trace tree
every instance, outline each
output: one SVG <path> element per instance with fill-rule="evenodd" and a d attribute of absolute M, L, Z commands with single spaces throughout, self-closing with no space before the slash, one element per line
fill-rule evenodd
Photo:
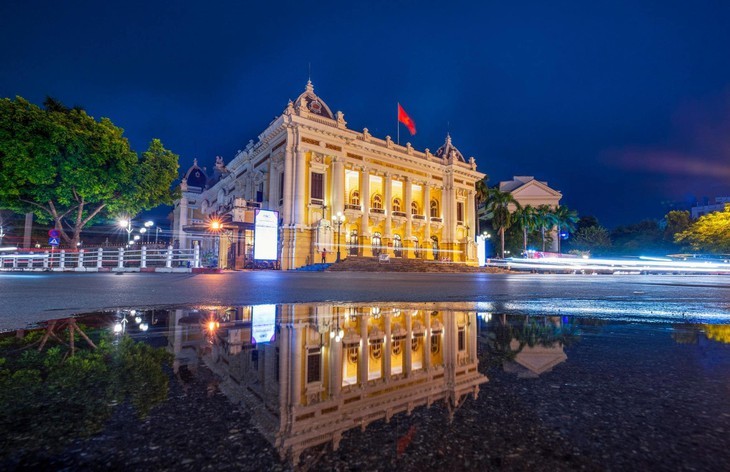
<path fill-rule="evenodd" d="M 164 148 L 160 140 L 154 139 L 141 158 L 131 149 L 122 129 L 117 127 L 107 118 L 97 121 L 83 110 L 77 107 L 69 109 L 56 100 L 47 98 L 44 110 L 20 97 L 0 99 L 0 206 L 20 213 L 33 212 L 39 222 L 51 222 L 65 241 L 75 246 L 79 242 L 82 229 L 102 216 L 124 213 L 131 215 L 158 205 L 171 203 L 176 195 L 169 188 L 177 176 L 178 156 Z"/>
<path fill-rule="evenodd" d="M 485 177 L 475 183 L 475 206 L 477 213 L 478 217 L 477 222 L 478 227 L 477 230 L 477 234 L 480 234 L 482 230 L 482 226 L 483 214 L 480 210 L 483 204 L 487 200 L 489 192 L 489 188 L 487 184 L 489 177 L 485 175 Z"/>
<path fill-rule="evenodd" d="M 609 233 L 606 229 L 601 226 L 589 226 L 578 230 L 573 241 L 573 247 L 580 250 L 597 251 L 603 251 L 611 246 L 611 241 Z"/>
<path fill-rule="evenodd" d="M 558 252 L 562 253 L 561 240 L 562 242 L 561 234 L 563 230 L 570 233 L 576 230 L 576 224 L 579 220 L 577 212 L 563 205 L 557 207 L 553 212 L 556 223 L 558 227 Z"/>
<path fill-rule="evenodd" d="M 667 213 L 664 218 L 665 228 L 664 226 L 663 236 L 664 240 L 668 242 L 674 243 L 674 238 L 676 234 L 685 231 L 690 225 L 690 213 L 687 211 L 680 211 L 674 210 Z"/>
<path fill-rule="evenodd" d="M 542 244 L 542 250 L 544 253 L 546 246 L 546 239 L 545 234 L 546 230 L 552 229 L 556 224 L 556 219 L 553 212 L 552 208 L 548 205 L 539 205 L 536 209 L 536 223 L 541 232 Z"/>
<path fill-rule="evenodd" d="M 511 226 L 514 220 L 513 213 L 509 207 L 511 205 L 517 209 L 521 208 L 520 204 L 515 200 L 511 193 L 501 191 L 497 188 L 493 188 L 489 190 L 486 208 L 486 215 L 488 219 L 491 219 L 493 227 L 498 229 L 501 239 L 501 257 L 504 258 L 505 244 L 505 230 Z"/>
<path fill-rule="evenodd" d="M 724 254 L 730 253 L 730 205 L 726 205 L 723 211 L 714 212 L 703 216 L 698 219 L 688 228 L 675 236 L 675 242 L 689 244 L 693 250 Z"/>
<path fill-rule="evenodd" d="M 522 230 L 523 236 L 523 253 L 527 254 L 527 246 L 528 232 L 531 232 L 537 229 L 537 214 L 535 208 L 530 205 L 528 205 L 514 212 L 516 221 Z"/>

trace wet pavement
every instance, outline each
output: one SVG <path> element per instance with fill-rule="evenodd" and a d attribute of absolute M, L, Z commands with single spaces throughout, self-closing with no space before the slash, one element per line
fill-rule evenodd
<path fill-rule="evenodd" d="M 344 303 L 250 306 L 206 305 L 173 310 L 115 311 L 86 321 L 87 326 L 119 331 L 115 338 L 126 337 L 165 349 L 171 356 L 165 369 L 170 384 L 164 401 L 155 404 L 143 418 L 130 400 L 115 405 L 99 433 L 2 451 L 0 466 L 5 469 L 84 470 L 116 469 L 165 470 L 724 470 L 730 469 L 730 309 L 722 304 L 696 311 L 692 318 L 671 312 L 672 304 L 643 313 L 616 312 L 540 315 L 529 303 L 469 302 L 452 301 L 437 303 Z M 4 417 L 1 427 L 13 428 Z"/>

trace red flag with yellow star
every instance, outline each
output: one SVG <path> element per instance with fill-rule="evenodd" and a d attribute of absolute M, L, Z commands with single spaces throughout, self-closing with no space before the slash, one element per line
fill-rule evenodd
<path fill-rule="evenodd" d="M 398 121 L 404 124 L 408 129 L 412 136 L 416 134 L 416 128 L 415 123 L 411 117 L 406 113 L 402 106 L 398 102 Z"/>

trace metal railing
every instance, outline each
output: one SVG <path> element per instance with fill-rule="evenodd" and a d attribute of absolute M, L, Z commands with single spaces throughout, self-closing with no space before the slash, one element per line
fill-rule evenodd
<path fill-rule="evenodd" d="M 12 253 L 0 253 L 0 270 L 33 270 L 74 271 L 186 271 L 201 267 L 200 251 L 198 246 L 191 249 L 176 249 L 171 246 L 164 248 L 149 248 L 143 246 L 138 249 L 116 248 L 89 248 L 74 250 L 16 252 Z"/>

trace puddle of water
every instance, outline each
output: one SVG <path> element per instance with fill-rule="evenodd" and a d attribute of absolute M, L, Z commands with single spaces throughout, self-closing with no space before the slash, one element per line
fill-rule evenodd
<path fill-rule="evenodd" d="M 55 468 L 132 465 L 146 470 L 173 466 L 238 465 L 243 469 L 332 468 L 393 469 L 443 468 L 626 467 L 666 465 L 724 469 L 730 460 L 724 441 L 730 426 L 730 324 L 640 323 L 590 317 L 536 316 L 492 312 L 482 303 L 303 304 L 189 307 L 166 310 L 127 310 L 93 314 L 47 324 L 36 331 L 9 333 L 0 341 L 0 377 L 2 409 L 0 463 L 5 468 L 40 466 Z M 74 357 L 70 357 L 72 329 Z"/>

